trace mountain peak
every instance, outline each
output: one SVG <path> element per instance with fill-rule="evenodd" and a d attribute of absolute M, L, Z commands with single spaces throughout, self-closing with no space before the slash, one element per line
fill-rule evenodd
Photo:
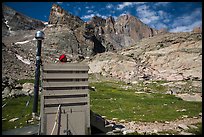
<path fill-rule="evenodd" d="M 3 36 L 7 36 L 11 34 L 15 34 L 14 31 L 23 30 L 33 30 L 37 29 L 42 28 L 45 26 L 43 22 L 39 20 L 35 19 L 32 18 L 22 14 L 23 13 L 18 12 L 11 8 L 3 4 L 2 7 L 2 32 L 5 32 L 1 35 Z"/>
<path fill-rule="evenodd" d="M 59 25 L 60 24 L 66 25 L 70 27 L 71 29 L 75 29 L 80 26 L 84 23 L 83 20 L 82 20 L 77 16 L 75 16 L 66 11 L 58 5 L 57 4 L 53 4 L 50 12 L 49 21 L 48 23 L 51 24 Z"/>

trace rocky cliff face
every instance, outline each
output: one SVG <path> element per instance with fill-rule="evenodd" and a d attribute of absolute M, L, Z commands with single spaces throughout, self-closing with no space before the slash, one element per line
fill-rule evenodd
<path fill-rule="evenodd" d="M 116 78 L 128 82 L 132 82 L 140 80 L 164 80 L 168 81 L 191 80 L 202 80 L 202 33 L 192 33 L 168 33 L 166 34 L 143 39 L 135 45 L 124 49 L 115 53 L 111 52 L 107 52 L 96 56 L 92 60 L 88 61 L 90 68 L 89 73 L 99 73 L 105 76 L 110 77 Z"/>
<path fill-rule="evenodd" d="M 71 29 L 76 29 L 76 28 L 81 26 L 83 24 L 83 20 L 80 19 L 80 18 L 69 13 L 63 9 L 58 5 L 57 4 L 53 4 L 53 5 L 50 12 L 49 20 L 48 24 L 56 24 L 54 25 L 62 24 L 67 26 L 65 27 L 69 27 Z"/>
<path fill-rule="evenodd" d="M 93 55 L 107 51 L 112 51 L 120 49 L 135 44 L 139 40 L 143 38 L 155 36 L 159 32 L 151 28 L 144 24 L 133 16 L 129 15 L 125 15 L 120 17 L 115 21 L 112 17 L 105 19 L 95 16 L 88 22 L 83 22 L 80 18 L 69 13 L 64 10 L 58 5 L 54 4 L 51 9 L 49 20 L 49 26 L 55 26 L 50 28 L 48 26 L 46 30 L 51 31 L 55 29 L 62 31 L 56 34 L 57 35 L 68 29 L 70 30 L 67 33 L 67 34 L 72 31 L 73 39 L 66 37 L 65 42 L 62 38 L 60 43 L 56 42 L 55 44 L 59 46 L 64 45 L 63 42 L 68 44 L 64 46 L 70 50 L 65 50 L 70 54 L 74 56 L 74 55 L 89 56 Z M 57 36 L 51 35 L 48 31 L 49 36 L 46 38 L 51 39 Z M 74 41 L 71 45 L 67 42 L 67 38 L 70 41 Z M 74 46 L 74 48 L 78 47 L 78 49 L 72 50 Z"/>
<path fill-rule="evenodd" d="M 128 46 L 133 45 L 138 41 L 143 38 L 151 37 L 156 35 L 160 31 L 151 28 L 149 27 L 133 16 L 131 15 L 125 15 L 118 17 L 117 21 L 116 19 L 115 21 L 113 17 L 106 18 L 108 19 L 103 19 L 99 17 L 96 16 L 92 18 L 89 22 L 90 25 L 91 23 L 93 27 L 94 25 L 94 32 L 96 37 L 102 44 L 106 49 L 106 51 L 111 51 L 115 49 L 121 49 Z"/>
<path fill-rule="evenodd" d="M 89 64 L 90 68 L 89 73 L 99 73 L 105 76 L 112 77 L 126 81 L 133 81 L 149 79 L 158 80 L 160 79 L 172 81 L 177 80 L 185 80 L 189 79 L 202 80 L 202 34 L 199 28 L 195 28 L 193 32 L 189 33 L 169 33 L 164 30 L 155 30 L 147 26 L 131 15 L 120 16 L 116 21 L 111 17 L 105 19 L 95 16 L 89 22 L 85 22 L 65 11 L 56 5 L 53 5 L 51 12 L 49 23 L 43 29 L 45 36 L 42 47 L 42 59 L 43 63 L 56 63 L 61 54 L 67 54 L 69 62 L 78 62 L 83 61 Z M 34 38 L 36 32 L 35 27 L 39 22 L 43 28 L 44 23 L 32 20 L 33 24 L 30 19 L 9 8 L 3 7 L 2 30 L 3 37 L 2 38 L 2 75 L 18 79 L 22 79 L 34 77 L 36 49 L 36 41 Z M 26 24 L 33 26 L 28 28 Z M 18 26 L 20 22 L 22 25 Z"/>
<path fill-rule="evenodd" d="M 2 7 L 2 36 L 15 35 L 17 31 L 22 30 L 33 30 L 43 28 L 45 26 L 43 22 L 39 20 L 33 19 L 22 14 L 3 4 Z"/>

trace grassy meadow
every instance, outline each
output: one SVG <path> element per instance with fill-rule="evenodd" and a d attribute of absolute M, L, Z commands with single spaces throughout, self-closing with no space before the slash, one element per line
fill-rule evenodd
<path fill-rule="evenodd" d="M 106 119 L 118 118 L 118 120 L 135 121 L 141 121 L 151 122 L 156 121 L 160 122 L 169 121 L 177 119 L 181 119 L 185 114 L 189 117 L 198 117 L 199 113 L 202 112 L 202 102 L 193 102 L 185 101 L 172 95 L 164 94 L 166 87 L 159 85 L 164 82 L 156 82 L 152 84 L 144 85 L 143 83 L 139 83 L 140 86 L 136 85 L 132 85 L 133 88 L 123 88 L 130 86 L 124 82 L 110 81 L 105 81 L 95 82 L 91 81 L 93 82 L 89 82 L 89 86 L 96 90 L 90 90 L 90 100 L 91 110 L 103 116 L 106 116 Z M 2 105 L 6 103 L 6 104 L 2 109 L 2 131 L 9 130 L 9 129 L 18 128 L 38 123 L 38 121 L 28 122 L 30 123 L 25 122 L 32 118 L 33 97 L 32 96 L 31 101 L 29 96 L 20 96 L 22 97 L 4 99 L 2 102 Z M 154 91 L 155 92 L 139 92 L 145 87 Z M 13 122 L 9 122 L 9 120 L 18 117 L 19 119 Z M 39 96 L 38 113 L 40 110 L 40 98 Z M 28 100 L 30 100 L 29 106 L 25 107 Z M 184 109 L 186 111 L 180 111 Z M 25 81 L 20 81 L 23 83 Z"/>

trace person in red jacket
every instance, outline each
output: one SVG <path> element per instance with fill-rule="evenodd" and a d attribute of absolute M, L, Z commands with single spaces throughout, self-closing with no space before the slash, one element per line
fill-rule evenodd
<path fill-rule="evenodd" d="M 59 58 L 60 62 L 67 62 L 67 59 L 65 54 L 62 54 Z"/>

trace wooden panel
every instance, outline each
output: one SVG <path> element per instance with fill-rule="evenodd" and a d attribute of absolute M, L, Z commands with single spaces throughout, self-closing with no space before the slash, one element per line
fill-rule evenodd
<path fill-rule="evenodd" d="M 61 111 L 62 109 L 61 118 L 60 135 L 67 135 L 67 132 L 63 131 L 69 130 L 74 135 L 84 135 L 88 133 L 86 132 L 90 126 L 90 111 L 88 83 L 88 72 L 89 68 L 88 65 L 83 64 L 65 63 L 59 63 L 55 64 L 44 64 L 43 67 L 42 77 L 43 77 L 42 85 L 43 89 L 42 94 L 42 106 L 41 104 L 42 109 L 43 123 L 42 133 L 49 135 L 54 125 L 56 115 L 59 104 L 61 104 Z M 56 135 L 57 133 L 55 130 L 54 134 Z"/>
<path fill-rule="evenodd" d="M 62 106 L 68 106 L 66 107 L 75 106 L 83 106 L 89 104 L 86 102 L 76 102 L 74 103 L 64 103 L 62 104 L 60 103 Z M 49 104 L 43 106 L 45 107 L 56 107 L 60 104 L 58 103 L 59 104 Z"/>
<path fill-rule="evenodd" d="M 52 71 L 56 70 L 61 71 L 67 71 L 71 70 L 78 71 L 87 71 L 89 70 L 89 66 L 84 64 L 67 63 L 57 63 L 55 64 L 44 64 L 43 69 L 45 71 Z"/>
<path fill-rule="evenodd" d="M 61 107 L 62 113 L 75 112 L 76 112 L 79 111 L 77 112 L 82 111 L 86 111 L 88 107 L 87 105 L 82 105 L 84 106 L 63 106 Z M 53 113 L 56 113 L 58 108 L 59 107 L 46 107 L 45 106 L 44 111 L 46 114 L 51 113 L 49 114 Z"/>
<path fill-rule="evenodd" d="M 87 79 L 88 77 L 88 73 L 71 73 L 73 74 L 65 73 L 44 73 L 43 76 L 43 80 L 46 79 Z"/>
<path fill-rule="evenodd" d="M 80 135 L 85 135 L 85 113 L 83 112 L 76 112 L 74 113 L 69 113 L 61 114 L 61 120 L 60 135 Z M 48 122 L 46 128 L 47 126 L 46 130 L 47 129 L 46 131 L 46 135 L 51 135 L 51 134 L 54 124 L 55 121 L 51 121 L 47 120 Z M 46 115 L 47 119 L 53 119 L 55 118 L 55 114 L 48 114 Z M 57 125 L 56 128 L 54 131 L 53 135 L 57 135 Z M 68 130 L 70 131 L 69 134 L 67 133 L 69 132 L 65 132 L 63 131 L 68 131 Z"/>
<path fill-rule="evenodd" d="M 46 121 L 45 122 L 45 134 L 47 135 L 51 135 L 52 130 L 54 126 L 56 114 L 46 114 L 45 117 Z M 57 133 L 56 129 L 53 135 L 56 135 Z M 57 130 L 57 127 L 56 128 Z"/>
<path fill-rule="evenodd" d="M 68 113 L 67 118 L 68 118 L 67 122 L 68 120 L 68 125 L 67 129 L 68 129 L 70 130 L 72 135 L 85 135 L 85 125 L 86 127 L 85 122 L 85 112 L 77 112 L 73 113 Z"/>
<path fill-rule="evenodd" d="M 75 82 L 69 81 L 71 82 L 43 82 L 43 86 L 44 88 L 49 87 L 75 87 L 88 86 L 88 81 L 83 81 Z"/>
<path fill-rule="evenodd" d="M 88 89 L 85 89 L 81 90 L 44 90 L 42 94 L 44 96 L 50 96 L 57 95 L 55 96 L 62 95 L 71 95 L 75 94 L 73 95 L 84 94 L 88 94 Z"/>
<path fill-rule="evenodd" d="M 87 97 L 81 97 L 77 98 L 65 98 L 55 99 L 57 98 L 53 99 L 45 99 L 44 102 L 45 105 L 50 104 L 61 104 L 74 103 L 78 103 L 87 102 Z"/>

